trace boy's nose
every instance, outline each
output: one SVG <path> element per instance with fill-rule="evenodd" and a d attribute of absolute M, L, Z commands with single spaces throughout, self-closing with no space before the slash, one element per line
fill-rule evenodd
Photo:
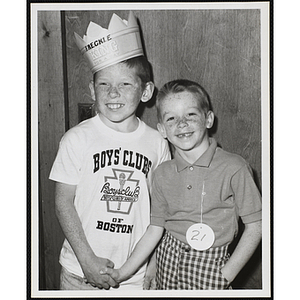
<path fill-rule="evenodd" d="M 112 98 L 120 96 L 119 92 L 117 87 L 111 87 L 109 91 L 110 98 L 111 96 Z"/>
<path fill-rule="evenodd" d="M 188 120 L 185 118 L 183 118 L 179 120 L 177 125 L 178 125 L 179 128 L 182 128 L 188 126 Z"/>

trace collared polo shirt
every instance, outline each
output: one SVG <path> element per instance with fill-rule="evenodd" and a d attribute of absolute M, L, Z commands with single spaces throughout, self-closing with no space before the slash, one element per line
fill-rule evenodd
<path fill-rule="evenodd" d="M 193 224 L 202 222 L 210 226 L 213 230 L 215 234 L 215 241 L 212 247 L 221 246 L 231 242 L 237 233 L 238 229 L 238 220 L 240 216 L 244 223 L 249 223 L 261 220 L 262 211 L 261 202 L 261 196 L 253 179 L 251 168 L 248 164 L 241 156 L 228 152 L 217 146 L 216 140 L 210 137 L 210 146 L 202 156 L 193 164 L 189 164 L 176 152 L 174 158 L 161 164 L 154 173 L 154 179 L 152 193 L 151 224 L 164 227 L 174 236 L 183 242 L 187 243 L 186 238 L 186 231 Z"/>

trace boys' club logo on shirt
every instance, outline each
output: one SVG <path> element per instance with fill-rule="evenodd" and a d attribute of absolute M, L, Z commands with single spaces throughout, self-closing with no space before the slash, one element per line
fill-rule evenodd
<path fill-rule="evenodd" d="M 132 178 L 134 171 L 130 171 L 118 169 L 112 169 L 114 176 L 105 176 L 104 178 L 105 182 L 100 191 L 102 195 L 99 201 L 106 201 L 107 205 L 107 211 L 116 213 L 125 214 L 129 214 L 131 210 L 133 203 L 137 201 L 139 196 L 140 192 L 139 180 L 133 179 Z"/>

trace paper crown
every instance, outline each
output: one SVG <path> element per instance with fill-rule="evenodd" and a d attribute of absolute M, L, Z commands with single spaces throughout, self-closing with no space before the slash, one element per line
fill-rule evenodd
<path fill-rule="evenodd" d="M 122 19 L 114 13 L 109 24 L 108 29 L 102 28 L 100 25 L 90 22 L 85 34 L 82 39 L 78 34 L 74 32 L 75 36 L 75 41 L 82 54 L 87 60 L 90 68 L 93 74 L 98 71 L 112 65 L 130 58 L 144 55 L 140 36 L 139 27 L 136 18 L 130 10 L 128 21 Z"/>

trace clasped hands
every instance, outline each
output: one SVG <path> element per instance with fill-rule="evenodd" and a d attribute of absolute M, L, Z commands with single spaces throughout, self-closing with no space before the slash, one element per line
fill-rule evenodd
<path fill-rule="evenodd" d="M 92 262 L 89 263 L 88 266 L 83 266 L 83 271 L 85 276 L 84 279 L 85 283 L 91 285 L 100 289 L 105 289 L 107 290 L 111 288 L 118 288 L 120 283 L 129 278 L 126 278 L 121 274 L 120 269 L 114 269 L 114 264 L 111 260 L 103 258 L 98 257 L 94 257 Z M 145 277 L 143 289 L 147 289 L 147 290 L 156 288 L 155 281 L 155 270 L 153 267 L 147 269 Z"/>

